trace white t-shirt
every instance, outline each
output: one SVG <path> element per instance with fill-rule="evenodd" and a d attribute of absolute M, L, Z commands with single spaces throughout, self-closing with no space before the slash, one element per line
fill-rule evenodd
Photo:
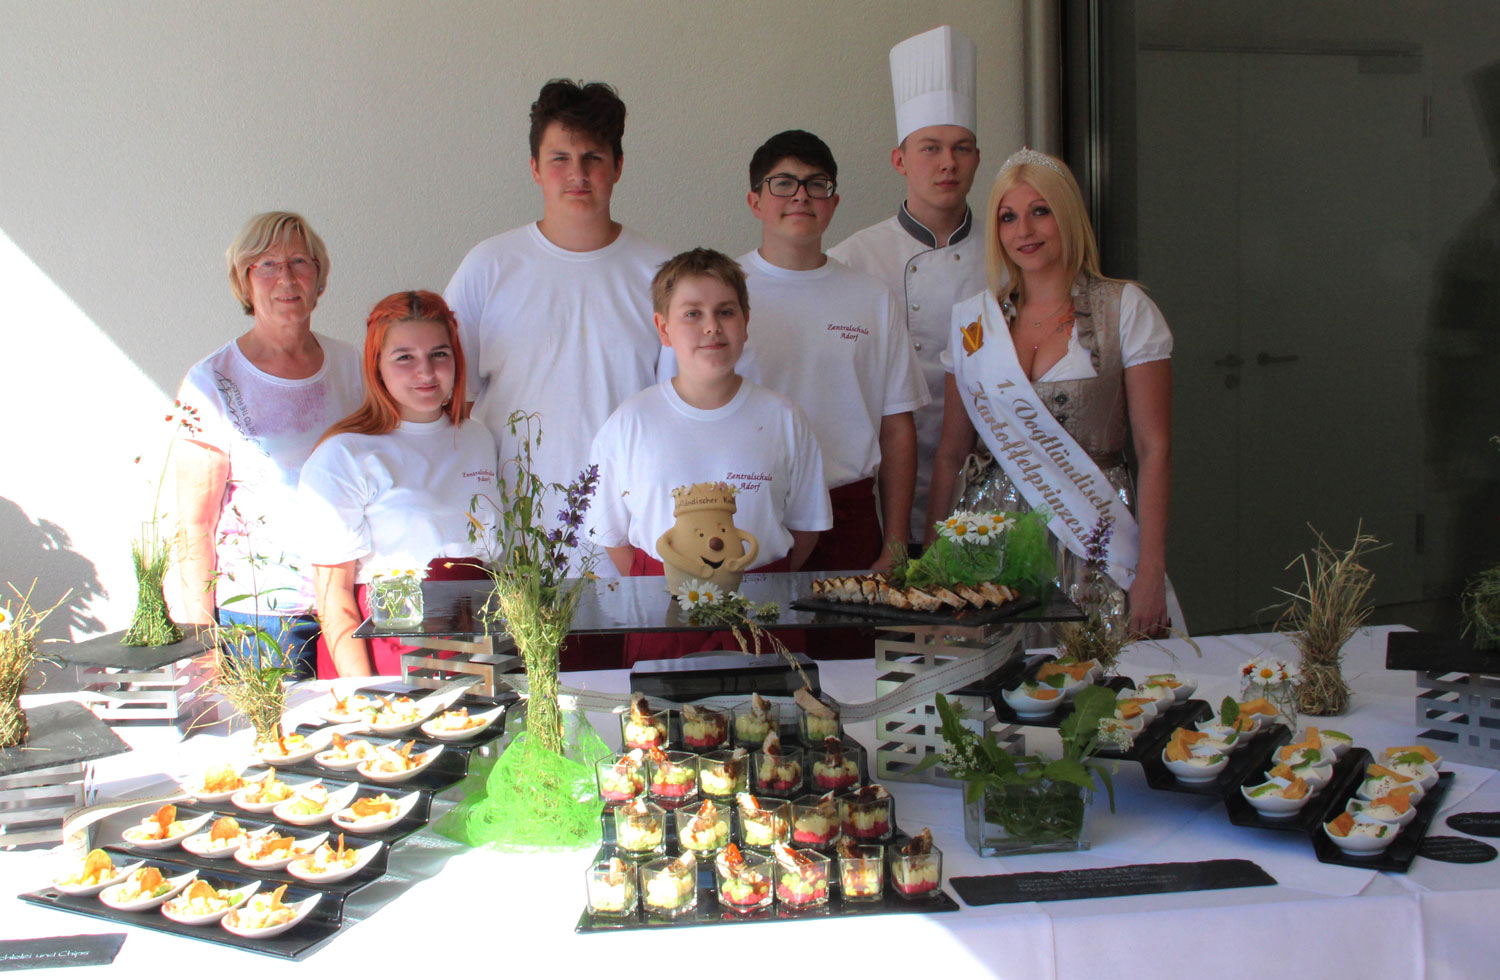
<path fill-rule="evenodd" d="M 931 399 L 894 309 L 894 300 L 883 284 L 830 259 L 818 270 L 786 270 L 769 264 L 754 250 L 738 260 L 746 272 L 751 309 L 747 345 L 736 369 L 741 375 L 788 397 L 806 413 L 818 438 L 828 487 L 839 487 L 873 476 L 880 461 L 879 431 L 882 417 L 918 409 Z M 676 358 L 664 347 L 660 374 L 663 379 L 676 376 Z"/>
<path fill-rule="evenodd" d="M 323 432 L 362 404 L 363 388 L 359 354 L 350 345 L 314 333 L 324 353 L 324 365 L 314 376 L 300 380 L 274 377 L 253 366 L 233 340 L 188 370 L 177 399 L 198 411 L 202 432 L 192 438 L 229 456 L 229 470 L 215 538 L 219 576 L 216 587 L 218 601 L 247 594 L 251 597 L 232 602 L 216 601 L 221 608 L 250 613 L 301 614 L 313 608 L 311 569 L 300 553 L 295 495 L 300 471 Z"/>
<path fill-rule="evenodd" d="M 590 252 L 571 252 L 550 243 L 534 222 L 479 243 L 464 258 L 445 291 L 445 298 L 456 314 L 469 368 L 469 397 L 475 399 L 474 414 L 495 436 L 502 470 L 509 472 L 523 433 L 513 437 L 506 422 L 514 411 L 539 413 L 543 438 L 532 454 L 535 475 L 544 482 L 567 485 L 576 479 L 585 465 L 593 437 L 616 407 L 627 397 L 655 383 L 660 341 L 653 324 L 649 282 L 670 254 L 627 228 L 609 246 Z M 562 503 L 560 494 L 547 495 L 543 520 L 550 526 Z M 608 559 L 596 561 L 595 572 L 606 577 L 616 574 Z"/>
<path fill-rule="evenodd" d="M 1173 337 L 1161 311 L 1139 286 L 1127 282 L 1121 292 L 1119 330 L 1123 368 L 1170 358 L 1173 348 Z M 1080 344 L 1076 330 L 1070 330 L 1066 353 L 1038 379 L 1036 383 L 1086 380 L 1096 376 L 1089 350 Z M 953 361 L 950 350 L 944 349 L 942 365 L 948 373 L 953 373 Z"/>
<path fill-rule="evenodd" d="M 487 529 L 493 527 L 493 509 L 486 498 L 495 498 L 496 452 L 493 437 L 483 424 L 470 418 L 456 429 L 446 417 L 433 422 L 402 421 L 394 431 L 379 435 L 340 433 L 321 443 L 303 467 L 298 496 L 303 526 L 303 554 L 312 564 L 333 565 L 356 560 L 356 582 L 369 583 L 374 573 L 394 567 L 424 569 L 433 558 L 483 557 L 490 535 L 471 542 L 469 514 L 474 511 Z M 470 504 L 480 494 L 477 507 Z"/>
<path fill-rule="evenodd" d="M 832 514 L 816 437 L 803 412 L 783 396 L 745 380 L 727 406 L 712 410 L 697 410 L 683 401 L 669 380 L 631 397 L 612 415 L 593 442 L 592 459 L 600 466 L 600 484 L 595 507 L 587 517 L 590 538 L 605 548 L 632 544 L 659 559 L 655 541 L 674 523 L 672 489 L 700 482 L 723 481 L 737 487 L 735 526 L 754 535 L 759 545 L 756 567 L 781 559 L 792 549 L 791 531 L 822 531 L 832 526 Z"/>

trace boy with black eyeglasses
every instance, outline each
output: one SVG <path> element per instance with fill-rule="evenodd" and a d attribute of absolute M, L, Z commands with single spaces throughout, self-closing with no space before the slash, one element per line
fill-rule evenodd
<path fill-rule="evenodd" d="M 762 245 L 741 258 L 757 323 L 740 362 L 740 374 L 791 399 L 810 419 L 821 450 L 834 512 L 833 528 L 823 534 L 804 567 L 809 570 L 886 568 L 892 560 L 886 537 L 904 542 L 914 496 L 916 440 L 912 411 L 931 400 L 905 337 L 898 332 L 893 299 L 883 284 L 830 259 L 822 252 L 822 238 L 837 206 L 837 165 L 827 145 L 813 134 L 795 130 L 777 134 L 755 151 L 749 166 L 748 208 L 762 224 Z M 880 499 L 878 513 L 874 489 L 878 480 Z M 662 377 L 671 377 L 671 366 L 663 365 Z"/>

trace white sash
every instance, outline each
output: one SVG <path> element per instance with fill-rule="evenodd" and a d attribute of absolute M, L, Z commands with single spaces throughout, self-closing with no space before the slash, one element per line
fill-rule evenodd
<path fill-rule="evenodd" d="M 1096 463 L 1043 405 L 1019 364 L 1005 318 L 992 294 L 988 290 L 954 306 L 950 348 L 957 385 L 969 417 L 991 454 L 1033 509 L 1050 513 L 1049 528 L 1069 550 L 1081 558 L 1086 556 L 1082 539 L 1104 516 L 1114 518 L 1106 571 L 1121 588 L 1129 590 L 1138 564 L 1139 530 L 1136 521 Z"/>

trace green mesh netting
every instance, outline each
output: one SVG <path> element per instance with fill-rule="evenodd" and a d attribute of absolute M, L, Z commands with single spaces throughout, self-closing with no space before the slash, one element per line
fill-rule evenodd
<path fill-rule="evenodd" d="M 612 752 L 580 711 L 564 712 L 565 754 L 556 754 L 528 739 L 521 722 L 510 744 L 487 772 L 474 772 L 461 787 L 468 790 L 463 801 L 438 822 L 436 830 L 449 838 L 474 846 L 486 845 L 505 851 L 571 850 L 598 844 L 601 837 L 600 817 L 601 807 L 594 774 L 594 762 Z"/>
<path fill-rule="evenodd" d="M 1057 572 L 1046 522 L 1047 515 L 1042 512 L 1031 512 L 1006 514 L 1016 522 L 1007 533 L 1004 568 L 1000 576 L 1000 583 L 1026 592 L 1055 580 Z"/>

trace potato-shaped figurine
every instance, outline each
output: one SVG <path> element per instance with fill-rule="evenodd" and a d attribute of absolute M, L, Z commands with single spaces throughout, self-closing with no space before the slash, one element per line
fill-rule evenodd
<path fill-rule="evenodd" d="M 669 590 L 675 593 L 686 580 L 697 579 L 714 583 L 727 592 L 738 588 L 744 572 L 758 556 L 758 543 L 753 535 L 736 527 L 733 519 L 736 512 L 735 488 L 724 482 L 694 484 L 673 490 L 675 524 L 657 539 L 656 548 L 664 565 Z"/>

